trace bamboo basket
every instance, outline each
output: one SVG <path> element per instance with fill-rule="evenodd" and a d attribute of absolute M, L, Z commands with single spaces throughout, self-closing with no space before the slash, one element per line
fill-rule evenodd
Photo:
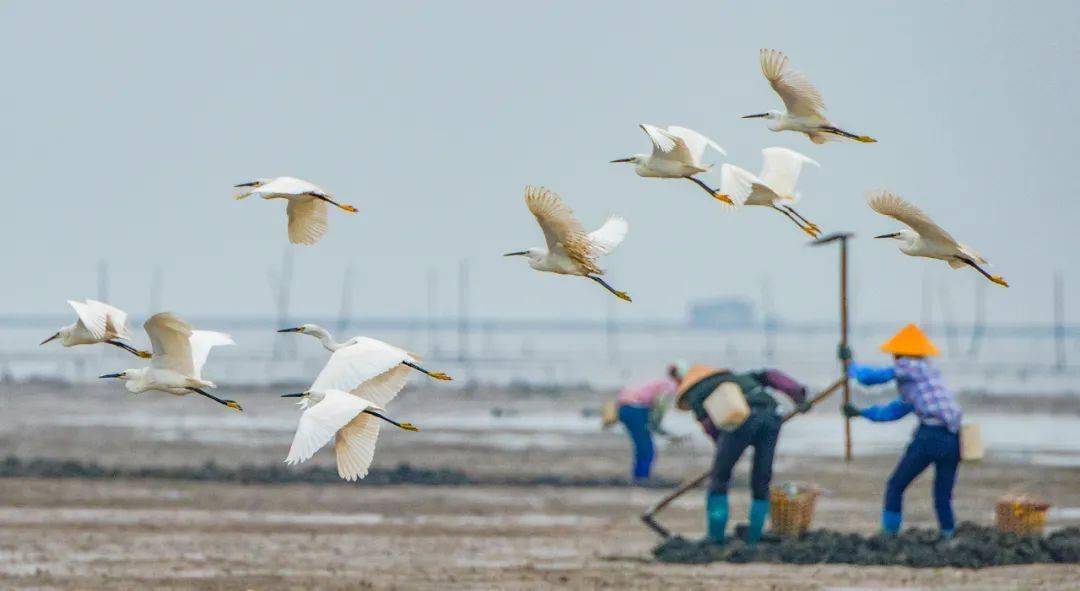
<path fill-rule="evenodd" d="M 1002 497 L 996 504 L 996 520 L 997 528 L 1003 532 L 1015 533 L 1019 535 L 1041 535 L 1044 529 L 1050 504 L 1044 501 L 1038 500 L 1025 495 Z"/>
<path fill-rule="evenodd" d="M 770 522 L 772 531 L 779 535 L 787 537 L 799 537 L 807 531 L 812 521 L 814 511 L 820 491 L 817 487 L 803 484 L 791 483 L 780 486 L 775 485 L 770 488 Z"/>

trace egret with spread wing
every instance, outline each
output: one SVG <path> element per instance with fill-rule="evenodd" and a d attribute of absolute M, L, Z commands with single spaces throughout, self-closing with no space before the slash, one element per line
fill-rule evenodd
<path fill-rule="evenodd" d="M 702 158 L 706 149 L 711 147 L 722 155 L 727 154 L 715 141 L 691 129 L 671 125 L 666 129 L 647 124 L 640 124 L 641 129 L 645 131 L 652 143 L 652 154 L 635 154 L 629 157 L 614 160 L 610 163 L 634 163 L 636 175 L 643 177 L 670 178 L 685 178 L 698 185 L 714 198 L 731 203 L 722 195 L 694 176 L 699 173 L 707 172 L 712 166 L 704 164 Z"/>
<path fill-rule="evenodd" d="M 288 218 L 288 235 L 291 243 L 310 245 L 319 241 L 328 230 L 328 206 L 332 205 L 350 213 L 356 213 L 357 209 L 351 205 L 339 203 L 327 192 L 313 183 L 292 177 L 285 176 L 272 179 L 259 179 L 234 185 L 241 190 L 235 197 L 238 201 L 254 194 L 266 199 L 286 199 L 288 203 L 286 211 Z"/>
<path fill-rule="evenodd" d="M 737 166 L 725 163 L 721 169 L 721 182 L 720 191 L 738 205 L 749 205 L 769 207 L 783 214 L 794 222 L 798 227 L 811 236 L 816 238 L 821 232 L 820 228 L 797 212 L 789 205 L 796 202 L 800 195 L 795 192 L 795 186 L 804 163 L 819 166 L 817 162 L 795 151 L 779 146 L 762 149 L 763 167 L 760 175 L 755 175 Z"/>
<path fill-rule="evenodd" d="M 981 265 L 989 264 L 974 249 L 957 241 L 920 209 L 897 195 L 886 190 L 869 193 L 868 204 L 876 212 L 894 218 L 912 229 L 875 236 L 880 239 L 893 239 L 901 242 L 899 248 L 903 253 L 913 256 L 937 259 L 945 261 L 954 269 L 966 266 L 971 266 L 988 279 L 1001 286 L 1008 287 L 1008 283 L 1000 276 L 990 274 Z"/>
<path fill-rule="evenodd" d="M 612 216 L 598 229 L 590 233 L 585 232 L 580 222 L 574 217 L 571 209 L 563 203 L 559 195 L 544 187 L 526 187 L 526 204 L 537 220 L 545 236 L 547 249 L 536 247 L 527 250 L 507 253 L 503 256 L 524 256 L 528 258 L 530 267 L 536 270 L 561 274 L 587 277 L 601 285 L 617 297 L 629 302 L 632 298 L 625 292 L 616 290 L 600 277 L 603 273 L 597 262 L 598 256 L 608 254 L 623 241 L 628 231 L 628 223 L 623 217 Z"/>
<path fill-rule="evenodd" d="M 413 424 L 399 422 L 386 415 L 383 407 L 395 397 L 405 384 L 410 368 L 402 362 L 400 350 L 373 339 L 358 337 L 355 343 L 335 351 L 308 391 L 282 396 L 301 398 L 299 405 L 304 409 L 285 463 L 292 465 L 305 461 L 333 439 L 339 477 L 350 481 L 365 477 L 372 462 L 381 420 L 406 430 L 417 431 Z"/>
<path fill-rule="evenodd" d="M 228 334 L 211 331 L 193 330 L 190 324 L 171 312 L 164 312 L 153 315 L 145 322 L 144 327 L 151 340 L 153 355 L 149 367 L 125 370 L 121 372 L 102 375 L 101 378 L 116 378 L 125 382 L 125 386 L 132 394 L 154 390 L 181 396 L 194 392 L 239 411 L 243 410 L 236 401 L 218 398 L 205 390 L 217 387 L 213 382 L 203 379 L 201 373 L 212 347 L 236 344 Z"/>
<path fill-rule="evenodd" d="M 742 118 L 765 118 L 769 121 L 768 126 L 771 131 L 790 130 L 806 134 L 813 143 L 821 144 L 831 140 L 848 139 L 866 143 L 873 143 L 877 141 L 869 136 L 850 133 L 834 126 L 824 114 L 825 108 L 824 102 L 818 90 L 803 74 L 790 68 L 787 56 L 781 52 L 769 49 L 760 49 L 760 64 L 762 72 L 774 90 L 785 104 L 786 112 L 775 110 L 746 116 Z"/>
<path fill-rule="evenodd" d="M 151 358 L 150 353 L 133 347 L 124 342 L 131 339 L 127 326 L 127 313 L 103 302 L 88 299 L 84 302 L 68 300 L 68 304 L 74 309 L 77 315 L 76 322 L 61 329 L 41 343 L 41 346 L 55 339 L 60 339 L 61 344 L 66 347 L 89 344 L 105 343 L 118 347 L 142 358 Z"/>
<path fill-rule="evenodd" d="M 317 324 L 304 324 L 296 327 L 278 330 L 279 333 L 297 333 L 309 335 L 319 340 L 322 346 L 333 353 L 354 345 L 362 344 L 366 347 L 379 347 L 385 349 L 400 358 L 400 363 L 438 380 L 449 381 L 453 379 L 443 372 L 432 372 L 420 366 L 418 357 L 402 349 L 393 346 L 381 341 L 367 337 L 357 336 L 340 343 L 335 341 L 328 330 Z"/>

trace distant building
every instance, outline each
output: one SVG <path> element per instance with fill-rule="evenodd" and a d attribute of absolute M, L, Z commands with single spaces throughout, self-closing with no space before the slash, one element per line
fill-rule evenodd
<path fill-rule="evenodd" d="M 750 327 L 755 324 L 754 305 L 750 300 L 739 298 L 726 297 L 692 302 L 689 307 L 689 323 L 692 328 L 743 328 Z"/>

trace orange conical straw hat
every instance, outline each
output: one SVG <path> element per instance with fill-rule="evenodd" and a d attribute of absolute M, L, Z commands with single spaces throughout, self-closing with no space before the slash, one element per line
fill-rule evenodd
<path fill-rule="evenodd" d="M 683 376 L 679 386 L 676 392 L 676 407 L 682 410 L 689 410 L 690 406 L 684 399 L 685 394 L 695 385 L 704 379 L 719 373 L 725 373 L 727 370 L 706 365 L 692 365 Z"/>
<path fill-rule="evenodd" d="M 915 356 L 938 356 L 939 350 L 927 336 L 914 324 L 909 324 L 901 330 L 888 341 L 881 346 L 882 351 L 896 355 Z"/>

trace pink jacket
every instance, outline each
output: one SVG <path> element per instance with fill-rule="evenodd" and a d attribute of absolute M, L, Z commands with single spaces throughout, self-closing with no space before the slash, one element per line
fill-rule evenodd
<path fill-rule="evenodd" d="M 620 405 L 625 405 L 645 407 L 650 407 L 662 396 L 672 394 L 677 390 L 678 384 L 674 379 L 666 376 L 625 388 L 619 391 L 617 398 Z"/>

